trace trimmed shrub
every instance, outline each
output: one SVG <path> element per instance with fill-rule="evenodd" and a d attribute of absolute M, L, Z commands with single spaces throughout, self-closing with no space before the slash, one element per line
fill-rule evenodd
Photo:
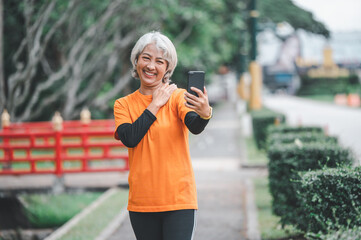
<path fill-rule="evenodd" d="M 285 120 L 285 116 L 282 114 L 271 110 L 266 108 L 262 108 L 264 109 L 253 111 L 251 112 L 253 131 L 253 135 L 257 145 L 258 149 L 265 149 L 267 136 L 267 129 L 270 125 L 274 125 L 276 123 L 283 123 Z"/>
<path fill-rule="evenodd" d="M 320 133 L 324 134 L 324 129 L 318 126 L 299 126 L 295 127 L 284 124 L 277 126 L 276 125 L 272 126 L 269 126 L 267 130 L 267 135 L 275 134 L 278 133 L 282 134 L 291 133 L 300 133 L 304 132 L 311 133 Z"/>
<path fill-rule="evenodd" d="M 299 225 L 303 220 L 299 215 L 299 210 L 300 204 L 296 194 L 296 189 L 292 188 L 291 179 L 294 179 L 297 172 L 318 169 L 325 167 L 335 167 L 345 165 L 351 165 L 353 162 L 353 157 L 351 153 L 348 149 L 345 149 L 336 144 L 324 143 L 305 143 L 301 145 L 292 144 L 274 145 L 268 149 L 268 155 L 269 161 L 268 165 L 269 173 L 269 181 L 270 191 L 273 197 L 273 202 L 272 207 L 275 214 L 281 217 L 281 221 L 282 225 L 289 224 Z"/>
<path fill-rule="evenodd" d="M 301 178 L 299 182 L 294 182 L 293 185 L 297 192 L 301 210 L 298 216 L 306 221 L 299 222 L 297 227 L 304 231 L 308 231 L 316 233 L 320 232 L 326 232 L 329 230 L 338 230 L 344 228 L 351 228 L 355 226 L 361 226 L 361 167 L 356 168 L 346 168 L 326 169 L 304 173 L 300 173 Z"/>
<path fill-rule="evenodd" d="M 321 78 L 301 77 L 301 86 L 298 91 L 297 95 L 334 95 L 340 93 L 348 93 L 354 89 L 360 88 L 360 84 L 359 84 L 357 76 L 349 76 L 351 77 L 329 78 Z"/>
<path fill-rule="evenodd" d="M 319 132 L 315 131 L 317 132 L 296 132 L 282 133 L 278 133 L 268 134 L 267 143 L 267 148 L 272 147 L 272 145 L 288 144 L 293 143 L 297 143 L 301 144 L 306 143 L 314 143 L 312 142 L 326 143 L 337 144 L 338 142 L 337 138 L 336 137 L 326 136 L 323 132 Z"/>
<path fill-rule="evenodd" d="M 359 227 L 355 227 L 347 229 L 343 229 L 336 231 L 331 232 L 327 234 L 311 235 L 311 239 L 324 240 L 357 240 L 361 239 L 361 227 L 357 226 Z"/>

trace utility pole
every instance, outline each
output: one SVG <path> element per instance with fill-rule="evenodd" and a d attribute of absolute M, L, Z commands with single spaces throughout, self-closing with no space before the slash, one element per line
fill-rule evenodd
<path fill-rule="evenodd" d="M 256 4 L 256 0 L 249 0 L 249 25 L 251 45 L 250 57 L 251 61 L 249 65 L 249 70 L 251 78 L 250 97 L 249 106 L 251 110 L 257 110 L 262 108 L 261 96 L 262 88 L 262 71 L 260 65 L 256 62 L 257 54 L 257 20 L 259 16 L 259 12 L 257 10 Z"/>
<path fill-rule="evenodd" d="M 240 97 L 242 99 L 246 101 L 249 101 L 249 76 L 247 68 L 247 60 L 249 53 L 247 52 L 248 44 L 248 29 L 249 28 L 245 27 L 241 30 L 240 35 L 239 57 L 238 73 L 239 81 L 238 89 L 237 90 Z M 249 11 L 247 6 L 241 13 L 243 21 L 247 22 L 248 16 Z"/>

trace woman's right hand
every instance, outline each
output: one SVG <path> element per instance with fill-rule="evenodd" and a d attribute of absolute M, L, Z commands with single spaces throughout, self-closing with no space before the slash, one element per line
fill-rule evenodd
<path fill-rule="evenodd" d="M 164 83 L 163 85 L 153 92 L 152 99 L 152 101 L 150 105 L 149 105 L 147 109 L 153 113 L 153 115 L 157 115 L 156 114 L 162 106 L 164 106 L 168 101 L 173 92 L 177 89 L 177 86 L 174 84 Z"/>

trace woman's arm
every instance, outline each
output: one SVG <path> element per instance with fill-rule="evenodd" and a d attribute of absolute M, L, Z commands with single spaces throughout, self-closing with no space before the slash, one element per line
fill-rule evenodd
<path fill-rule="evenodd" d="M 129 148 L 135 148 L 145 135 L 150 127 L 156 119 L 156 117 L 147 109 L 145 109 L 145 110 L 142 114 L 134 123 L 130 124 L 131 123 L 126 123 L 119 125 L 117 129 L 117 133 L 119 138 L 125 146 Z"/>
<path fill-rule="evenodd" d="M 203 119 L 195 112 L 192 111 L 187 113 L 184 120 L 185 124 L 188 128 L 191 133 L 196 134 L 200 134 L 205 128 L 209 121 L 209 119 L 207 120 Z"/>
<path fill-rule="evenodd" d="M 202 132 L 208 123 L 210 118 L 212 117 L 212 109 L 209 105 L 208 96 L 206 88 L 204 86 L 204 92 L 196 88 L 192 87 L 191 89 L 197 93 L 198 97 L 191 94 L 187 92 L 185 92 L 185 96 L 184 96 L 186 101 L 185 106 L 194 110 L 195 111 L 188 112 L 185 117 L 184 121 L 189 130 L 194 134 L 198 134 Z"/>
<path fill-rule="evenodd" d="M 128 123 L 121 124 L 117 129 L 117 133 L 119 138 L 123 143 L 123 144 L 129 148 L 135 148 L 138 144 L 146 134 L 150 127 L 156 119 L 156 115 L 160 108 L 164 106 L 168 101 L 173 92 L 177 89 L 176 85 L 169 85 L 169 83 L 163 84 L 157 89 L 153 92 L 152 97 L 152 101 L 139 118 L 132 124 Z"/>

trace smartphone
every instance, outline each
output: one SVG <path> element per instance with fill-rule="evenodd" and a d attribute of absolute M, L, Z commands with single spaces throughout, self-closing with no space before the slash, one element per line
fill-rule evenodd
<path fill-rule="evenodd" d="M 193 87 L 200 89 L 203 93 L 204 92 L 205 76 L 205 72 L 203 71 L 190 71 L 188 72 L 187 87 L 187 91 L 192 94 L 198 97 L 198 94 L 190 89 Z"/>

